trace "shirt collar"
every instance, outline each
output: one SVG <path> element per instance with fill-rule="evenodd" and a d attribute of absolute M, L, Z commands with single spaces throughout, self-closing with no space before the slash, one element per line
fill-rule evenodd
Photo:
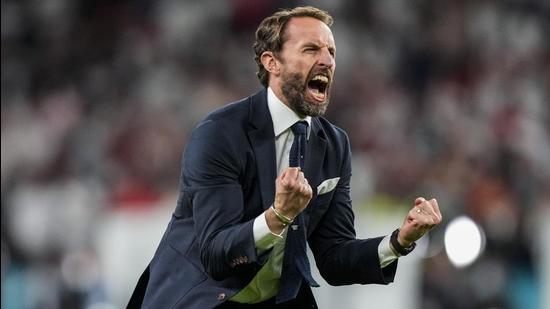
<path fill-rule="evenodd" d="M 301 118 L 278 98 L 270 87 L 268 87 L 267 96 L 268 107 L 272 118 L 275 138 L 277 137 L 282 133 L 288 129 L 294 124 L 299 121 L 306 121 L 308 124 L 308 131 L 307 136 L 309 137 L 310 130 L 311 126 L 311 116 L 306 116 L 305 118 Z"/>

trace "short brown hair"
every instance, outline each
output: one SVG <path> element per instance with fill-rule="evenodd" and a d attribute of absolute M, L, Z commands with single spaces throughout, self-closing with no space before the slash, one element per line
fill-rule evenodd
<path fill-rule="evenodd" d="M 323 22 L 329 27 L 333 24 L 333 19 L 327 12 L 311 6 L 307 6 L 303 7 L 298 7 L 291 9 L 283 9 L 264 19 L 257 28 L 253 45 L 255 56 L 255 60 L 259 69 L 257 75 L 263 86 L 268 87 L 269 75 L 261 62 L 261 55 L 266 51 L 271 51 L 276 54 L 281 51 L 284 41 L 285 43 L 284 33 L 286 25 L 291 18 L 296 17 L 313 17 Z"/>

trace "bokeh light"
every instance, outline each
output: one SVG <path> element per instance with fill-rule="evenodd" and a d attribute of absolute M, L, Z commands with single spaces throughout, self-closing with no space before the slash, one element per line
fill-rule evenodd
<path fill-rule="evenodd" d="M 446 229 L 444 239 L 446 253 L 451 263 L 457 267 L 465 267 L 473 263 L 483 251 L 485 239 L 483 231 L 473 220 L 466 216 L 460 216 L 450 222 Z"/>

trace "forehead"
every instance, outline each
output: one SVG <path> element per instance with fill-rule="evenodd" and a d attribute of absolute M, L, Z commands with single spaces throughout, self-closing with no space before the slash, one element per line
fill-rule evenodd
<path fill-rule="evenodd" d="M 332 32 L 328 26 L 320 20 L 312 17 L 293 17 L 288 22 L 285 31 L 285 44 L 298 44 L 315 43 L 331 47 L 335 46 L 334 40 Z"/>

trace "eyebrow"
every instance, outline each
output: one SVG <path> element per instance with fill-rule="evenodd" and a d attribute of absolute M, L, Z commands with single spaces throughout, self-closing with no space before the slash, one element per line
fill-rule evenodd
<path fill-rule="evenodd" d="M 324 46 L 324 44 L 322 44 L 315 42 L 306 42 L 308 43 L 304 43 L 302 48 L 314 47 L 315 48 L 320 48 Z M 328 49 L 334 53 L 336 52 L 336 47 L 334 46 L 327 46 Z"/>

